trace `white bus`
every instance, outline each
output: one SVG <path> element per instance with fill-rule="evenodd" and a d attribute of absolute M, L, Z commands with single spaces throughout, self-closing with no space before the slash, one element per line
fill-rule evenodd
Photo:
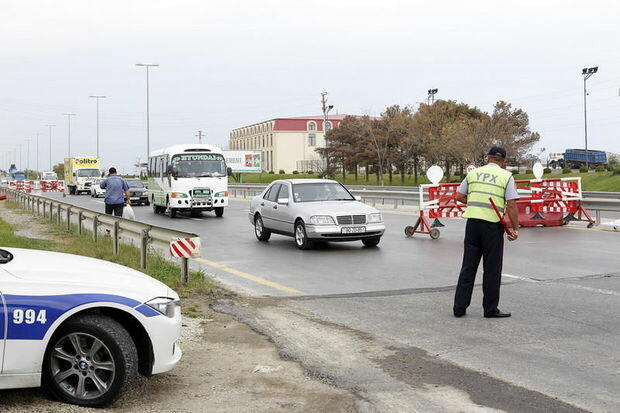
<path fill-rule="evenodd" d="M 155 213 L 163 213 L 168 212 L 173 219 L 180 212 L 186 212 L 194 216 L 200 216 L 203 211 L 215 211 L 216 216 L 221 217 L 224 213 L 224 209 L 228 204 L 228 177 L 232 171 L 226 165 L 222 150 L 215 146 L 204 144 L 184 144 L 169 147 L 151 152 L 148 165 L 148 186 L 149 196 Z"/>

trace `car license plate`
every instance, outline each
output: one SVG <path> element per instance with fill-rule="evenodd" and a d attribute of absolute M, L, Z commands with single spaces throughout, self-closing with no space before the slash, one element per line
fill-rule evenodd
<path fill-rule="evenodd" d="M 138 197 L 131 197 L 130 200 L 140 200 L 140 198 Z"/>
<path fill-rule="evenodd" d="M 345 227 L 341 229 L 343 235 L 344 234 L 350 234 L 365 233 L 366 231 L 366 227 Z"/>

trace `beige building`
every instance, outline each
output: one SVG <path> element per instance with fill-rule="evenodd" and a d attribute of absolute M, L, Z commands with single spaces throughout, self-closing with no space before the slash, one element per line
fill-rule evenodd
<path fill-rule="evenodd" d="M 316 152 L 317 148 L 325 147 L 323 116 L 315 116 L 288 118 L 277 118 L 232 130 L 229 139 L 229 150 L 252 150 L 261 151 L 263 170 L 277 172 L 282 169 L 287 173 L 294 171 L 305 172 L 310 170 L 316 172 L 320 165 L 324 162 L 321 156 Z M 346 115 L 329 115 L 327 125 L 327 130 L 338 125 Z"/>

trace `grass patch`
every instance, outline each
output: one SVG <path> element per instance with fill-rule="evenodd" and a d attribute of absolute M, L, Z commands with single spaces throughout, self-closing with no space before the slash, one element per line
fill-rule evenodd
<path fill-rule="evenodd" d="M 582 189 L 585 191 L 603 191 L 620 192 L 620 175 L 607 171 L 600 172 L 576 173 L 556 174 L 550 173 L 543 176 L 547 178 L 572 177 L 582 177 Z M 270 183 L 275 180 L 281 179 L 318 178 L 317 174 L 243 174 L 242 183 Z M 419 175 L 416 183 L 412 175 L 406 175 L 404 181 L 401 181 L 401 176 L 395 173 L 392 178 L 392 183 L 389 182 L 389 177 L 386 173 L 384 176 L 384 185 L 403 186 L 415 186 L 430 183 L 424 174 Z M 346 185 L 361 185 L 378 186 L 377 177 L 372 173 L 367 181 L 364 175 L 359 175 L 356 181 L 354 175 L 349 174 L 344 181 L 341 175 L 336 175 L 334 179 Z M 533 174 L 516 174 L 514 179 L 534 179 Z M 460 182 L 460 176 L 450 176 L 450 182 Z M 229 183 L 233 184 L 238 183 L 230 179 Z M 443 182 L 446 182 L 445 177 Z"/>
<path fill-rule="evenodd" d="M 36 239 L 15 235 L 15 228 L 4 221 L 0 219 L 0 237 L 3 246 L 10 247 L 46 250 L 72 254 L 95 258 L 116 263 L 142 272 L 162 282 L 174 290 L 182 297 L 187 297 L 193 294 L 212 295 L 218 290 L 216 284 L 201 271 L 190 271 L 188 284 L 181 282 L 181 270 L 179 265 L 172 261 L 167 260 L 162 256 L 154 252 L 147 255 L 147 270 L 140 269 L 140 249 L 131 245 L 119 244 L 119 255 L 113 255 L 113 246 L 111 237 L 104 236 L 100 234 L 98 242 L 92 242 L 91 233 L 85 231 L 81 236 L 76 233 L 77 227 L 70 233 L 64 227 L 64 222 L 61 226 L 36 218 L 31 219 L 37 219 L 46 226 L 54 237 L 54 241 Z M 16 206 L 8 204 L 11 209 Z M 29 216 L 26 212 L 19 211 L 25 214 Z"/>

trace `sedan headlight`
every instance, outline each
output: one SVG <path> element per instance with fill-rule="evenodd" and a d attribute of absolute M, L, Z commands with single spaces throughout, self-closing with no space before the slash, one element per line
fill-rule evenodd
<path fill-rule="evenodd" d="M 335 224 L 335 223 L 332 217 L 328 215 L 315 215 L 310 218 L 310 222 L 311 224 L 320 225 L 328 225 Z"/>
<path fill-rule="evenodd" d="M 176 300 L 171 298 L 163 297 L 159 297 L 146 302 L 145 304 L 162 314 L 170 318 L 174 317 L 176 312 L 176 308 L 180 306 L 180 300 Z"/>
<path fill-rule="evenodd" d="M 372 214 L 368 214 L 367 221 L 369 223 L 377 223 L 382 222 L 382 214 L 380 213 L 370 213 Z"/>

